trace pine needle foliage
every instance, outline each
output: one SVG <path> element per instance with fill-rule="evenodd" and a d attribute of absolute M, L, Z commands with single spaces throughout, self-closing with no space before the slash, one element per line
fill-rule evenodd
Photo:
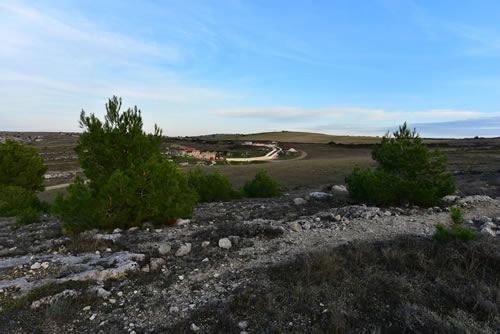
<path fill-rule="evenodd" d="M 146 222 L 157 225 L 166 224 L 173 218 L 187 218 L 191 216 L 193 207 L 197 200 L 196 192 L 189 187 L 186 175 L 159 153 L 162 140 L 161 130 L 155 125 L 153 134 L 147 134 L 142 130 L 143 124 L 141 112 L 136 106 L 121 113 L 122 100 L 115 96 L 106 103 L 106 115 L 103 122 L 93 114 L 87 116 L 83 110 L 80 116 L 80 126 L 84 131 L 75 150 L 87 180 L 78 177 L 68 188 L 68 194 L 65 198 L 60 192 L 56 197 L 53 210 L 64 223 L 63 228 L 69 232 L 78 232 L 94 228 L 109 229 L 139 226 Z"/>
<path fill-rule="evenodd" d="M 441 203 L 441 198 L 455 192 L 455 186 L 452 174 L 446 171 L 447 157 L 438 150 L 430 151 L 423 142 L 416 130 L 411 131 L 405 122 L 392 136 L 388 133 L 382 138 L 382 142 L 373 149 L 372 157 L 378 164 L 375 170 L 368 168 L 364 169 L 356 168 L 346 179 L 349 191 L 351 197 L 362 201 L 371 202 L 381 206 L 400 205 L 406 203 L 424 206 L 433 206 Z"/>

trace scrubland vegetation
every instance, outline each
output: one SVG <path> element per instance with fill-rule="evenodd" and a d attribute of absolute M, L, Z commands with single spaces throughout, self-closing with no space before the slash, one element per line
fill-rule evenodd
<path fill-rule="evenodd" d="M 246 326 L 261 332 L 274 333 L 473 333 L 490 332 L 500 329 L 500 249 L 496 240 L 481 236 L 465 225 L 464 210 L 453 205 L 450 210 L 451 225 L 437 222 L 429 237 L 401 236 L 379 240 L 347 242 L 335 247 L 324 245 L 314 250 L 307 249 L 284 262 L 237 272 L 237 276 L 248 275 L 250 284 L 239 286 L 229 300 L 216 300 L 194 311 L 166 331 L 170 333 L 192 332 L 194 322 L 212 333 L 239 333 L 242 328 L 238 320 L 248 319 Z M 233 166 L 237 172 L 250 167 L 254 178 L 237 187 L 214 166 L 212 172 L 199 168 L 190 169 L 185 173 L 161 154 L 162 132 L 157 126 L 151 135 L 143 131 L 141 112 L 137 107 L 121 112 L 122 100 L 114 97 L 107 102 L 104 121 L 82 111 L 79 122 L 83 130 L 75 149 L 84 177 L 76 177 L 64 193 L 58 194 L 51 208 L 37 198 L 36 194 L 44 189 L 43 176 L 47 169 L 36 149 L 10 140 L 0 144 L 0 216 L 17 216 L 17 226 L 37 222 L 44 211 L 54 213 L 63 223 L 63 231 L 78 235 L 67 237 L 65 251 L 95 253 L 105 247 L 110 253 L 124 242 L 82 239 L 77 233 L 93 229 L 110 230 L 144 225 L 155 226 L 174 224 L 178 218 L 191 218 L 196 203 L 227 201 L 245 198 L 280 197 L 283 189 L 267 170 L 253 166 Z M 343 204 L 374 204 L 378 206 L 427 207 L 441 205 L 442 197 L 456 192 L 453 176 L 447 170 L 446 156 L 437 150 L 431 152 L 418 135 L 404 124 L 392 136 L 387 133 L 373 149 L 372 158 L 377 164 L 376 169 L 356 167 L 346 179 L 350 199 L 339 200 Z M 243 221 L 236 229 L 227 219 L 222 227 L 193 233 L 194 239 L 180 246 L 191 249 L 193 240 L 202 246 L 193 245 L 194 257 L 182 262 L 182 255 L 168 255 L 170 251 L 149 250 L 148 261 L 154 256 L 170 256 L 178 265 L 205 262 L 205 253 L 211 242 L 226 250 L 254 247 L 251 238 L 281 238 L 287 231 L 282 227 L 259 225 L 250 230 L 245 217 L 236 218 L 238 211 L 227 217 Z M 4 316 L 16 317 L 16 312 L 27 312 L 32 302 L 70 288 L 85 291 L 90 284 L 70 282 L 59 285 L 48 284 L 37 288 L 27 295 L 2 304 Z M 74 300 L 45 309 L 45 316 L 65 321 L 63 314 L 78 314 L 82 303 L 96 305 L 102 302 L 94 295 L 86 292 Z M 153 276 L 151 263 L 136 276 L 161 284 L 174 285 L 166 270 L 160 278 Z M 309 216 L 311 222 L 346 225 L 348 218 L 331 215 Z M 210 249 L 211 262 L 238 256 L 236 252 L 222 254 Z M 312 229 L 309 221 L 301 225 L 298 219 L 292 233 Z M 308 212 L 292 200 L 295 218 Z M 344 168 L 353 169 L 351 161 L 346 161 Z M 252 199 L 242 210 L 250 210 Z M 289 218 L 284 214 L 273 222 Z M 300 238 L 287 242 L 300 244 Z M 259 216 L 258 225 L 267 221 Z M 177 278 L 185 280 L 184 271 Z M 377 217 L 388 217 L 385 212 Z"/>

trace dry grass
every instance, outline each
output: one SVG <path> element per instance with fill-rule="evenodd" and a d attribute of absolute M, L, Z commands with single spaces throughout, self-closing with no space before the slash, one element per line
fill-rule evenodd
<path fill-rule="evenodd" d="M 224 137 L 219 139 L 224 141 L 233 140 L 254 141 L 258 140 L 267 141 L 274 141 L 292 143 L 307 143 L 326 144 L 332 142 L 340 144 L 372 144 L 380 142 L 380 138 L 365 136 L 339 136 L 316 133 L 300 132 L 287 132 L 272 132 L 252 134 L 235 137 Z"/>
<path fill-rule="evenodd" d="M 239 333 L 238 322 L 246 319 L 252 332 L 260 333 L 470 333 L 498 333 L 500 325 L 500 244 L 491 238 L 486 238 L 470 243 L 455 242 L 444 244 L 424 239 L 411 238 L 370 243 L 363 242 L 341 246 L 328 251 L 306 254 L 288 263 L 282 264 L 270 269 L 252 272 L 255 277 L 253 285 L 239 291 L 231 302 L 209 305 L 167 332 L 174 333 L 188 332 L 189 323 L 195 323 L 209 333 Z"/>
<path fill-rule="evenodd" d="M 284 191 L 294 190 L 304 188 L 308 189 L 322 187 L 328 184 L 343 184 L 345 178 L 356 164 L 363 167 L 372 165 L 373 162 L 370 156 L 360 157 L 353 156 L 334 159 L 320 158 L 322 159 L 310 159 L 291 161 L 272 162 L 261 164 L 218 166 L 205 167 L 207 171 L 217 170 L 223 175 L 228 177 L 235 188 L 243 186 L 245 182 L 253 178 L 256 173 L 262 169 L 266 169 L 269 173 L 282 187 Z M 182 169 L 187 171 L 187 168 Z"/>

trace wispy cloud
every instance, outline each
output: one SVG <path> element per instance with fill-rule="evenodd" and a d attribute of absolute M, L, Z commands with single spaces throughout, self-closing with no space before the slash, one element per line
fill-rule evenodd
<path fill-rule="evenodd" d="M 52 11 L 48 6 L 37 8 L 22 2 L 6 1 L 0 3 L 0 34 L 2 38 L 0 45 L 0 98 L 3 102 L 3 115 L 1 125 L 21 130 L 75 130 L 75 115 L 81 108 L 101 110 L 106 99 L 114 94 L 122 95 L 126 101 L 144 107 L 153 107 L 158 118 L 188 110 L 202 109 L 234 97 L 230 93 L 214 88 L 192 83 L 175 70 L 189 56 L 184 47 L 176 44 L 155 41 L 127 34 L 123 31 L 118 32 L 67 10 Z M 58 120 L 51 123 L 36 121 L 38 114 L 49 115 L 58 114 Z M 20 110 L 24 116 L 20 118 Z"/>
<path fill-rule="evenodd" d="M 481 117 L 483 118 L 436 122 L 421 123 L 415 122 L 409 122 L 408 125 L 411 128 L 415 128 L 422 137 L 441 138 L 462 138 L 478 136 L 491 137 L 500 137 L 500 117 Z M 361 135 L 380 136 L 384 135 L 387 131 L 392 132 L 398 129 L 398 125 L 394 124 L 385 126 L 365 124 L 343 124 L 332 123 L 328 124 L 322 124 L 299 128 L 297 129 L 318 132 L 323 132 L 341 135 Z"/>
<path fill-rule="evenodd" d="M 457 36 L 469 42 L 464 51 L 465 54 L 472 56 L 496 56 L 500 55 L 500 39 L 499 35 L 500 31 L 495 31 L 477 26 L 462 24 L 449 24 L 448 29 L 452 31 Z"/>
<path fill-rule="evenodd" d="M 421 119 L 419 120 L 474 118 L 483 117 L 491 114 L 475 111 L 465 111 L 446 109 L 437 109 L 422 111 L 386 111 L 382 109 L 371 109 L 355 107 L 332 107 L 321 109 L 305 109 L 296 107 L 284 106 L 260 108 L 240 108 L 220 110 L 214 112 L 217 116 L 226 117 L 251 118 L 272 119 L 278 118 L 283 119 L 316 118 L 327 118 L 348 119 L 353 117 L 360 118 L 360 121 L 388 121 L 406 119 Z"/>
<path fill-rule="evenodd" d="M 57 43 L 66 42 L 79 50 L 82 58 L 92 52 L 96 52 L 91 59 L 97 56 L 119 56 L 118 59 L 128 58 L 132 56 L 148 56 L 161 58 L 171 62 L 179 62 L 182 56 L 180 50 L 173 46 L 159 45 L 151 41 L 143 41 L 130 38 L 122 34 L 104 30 L 91 22 L 81 19 L 73 23 L 69 17 L 57 18 L 29 7 L 7 2 L 8 3 L 0 3 L 1 17 L 3 22 L 0 26 L 3 32 L 9 29 L 9 34 L 3 34 L 2 44 L 0 48 L 5 47 L 12 49 L 29 47 L 34 48 L 40 47 L 47 52 L 47 43 L 56 48 Z M 11 29 L 13 24 L 16 29 Z M 68 44 L 63 45 L 67 48 Z"/>

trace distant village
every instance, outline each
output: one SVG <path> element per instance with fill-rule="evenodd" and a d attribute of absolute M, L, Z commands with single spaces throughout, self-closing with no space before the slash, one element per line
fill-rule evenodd
<path fill-rule="evenodd" d="M 236 160 L 228 158 L 234 154 L 230 151 L 222 151 L 224 152 L 202 150 L 187 146 L 176 144 L 174 144 L 169 147 L 165 153 L 171 157 L 189 157 L 203 161 L 220 162 L 228 160 Z M 258 142 L 246 141 L 241 143 L 241 145 L 250 146 L 267 147 L 273 150 L 279 150 L 279 152 L 283 152 L 277 147 L 278 143 L 274 141 L 264 142 Z M 289 154 L 296 153 L 297 151 L 291 147 L 290 149 L 282 153 Z"/>

